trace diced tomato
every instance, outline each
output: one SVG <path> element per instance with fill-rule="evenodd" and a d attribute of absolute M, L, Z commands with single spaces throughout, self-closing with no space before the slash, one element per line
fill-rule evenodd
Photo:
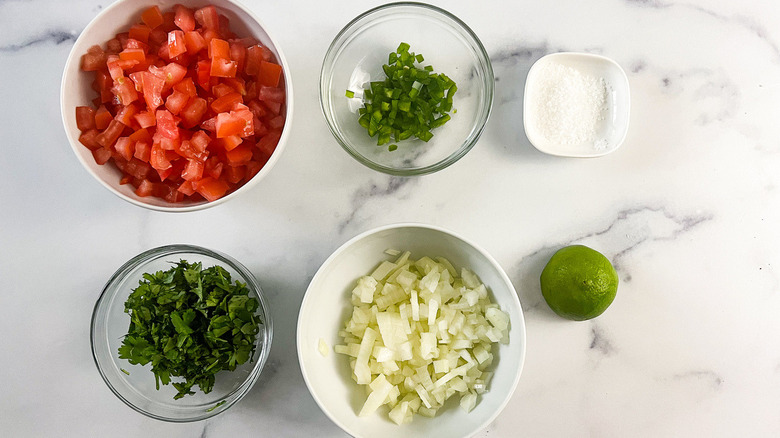
<path fill-rule="evenodd" d="M 146 54 L 144 50 L 140 48 L 127 48 L 119 53 L 119 59 L 124 60 L 135 61 L 139 63 L 145 62 L 146 58 Z"/>
<path fill-rule="evenodd" d="M 195 189 L 194 186 L 193 181 L 185 180 L 178 188 L 177 190 L 186 196 L 190 196 L 195 193 Z"/>
<path fill-rule="evenodd" d="M 99 135 L 99 131 L 96 129 L 90 129 L 86 131 L 83 131 L 79 138 L 79 142 L 89 149 L 93 150 L 101 147 L 97 140 L 97 136 Z"/>
<path fill-rule="evenodd" d="M 245 119 L 240 118 L 231 112 L 225 112 L 217 114 L 216 127 L 216 138 L 224 138 L 230 136 L 243 134 L 245 128 L 247 123 Z"/>
<path fill-rule="evenodd" d="M 165 84 L 165 80 L 150 72 L 144 72 L 142 78 L 143 95 L 149 110 L 153 111 L 158 107 L 163 104 L 162 95 L 162 90 Z"/>
<path fill-rule="evenodd" d="M 171 112 L 167 110 L 156 110 L 156 124 L 158 132 L 164 136 L 170 139 L 175 139 L 179 138 L 179 134 L 176 120 Z"/>
<path fill-rule="evenodd" d="M 209 5 L 195 11 L 194 16 L 197 22 L 203 27 L 207 29 L 218 31 L 219 29 L 219 18 L 218 13 L 216 9 L 213 5 Z"/>
<path fill-rule="evenodd" d="M 187 49 L 184 37 L 184 32 L 180 30 L 173 30 L 168 33 L 168 54 L 171 59 L 187 52 Z"/>
<path fill-rule="evenodd" d="M 207 47 L 206 41 L 200 33 L 196 31 L 189 31 L 185 33 L 185 42 L 187 49 L 188 53 L 194 55 L 202 50 Z"/>
<path fill-rule="evenodd" d="M 257 148 L 262 152 L 264 156 L 269 157 L 272 155 L 276 147 L 281 136 L 281 132 L 277 130 L 270 131 L 257 142 Z"/>
<path fill-rule="evenodd" d="M 194 82 L 191 77 L 186 77 L 172 87 L 173 89 L 182 93 L 183 93 L 189 97 L 197 97 L 197 90 Z"/>
<path fill-rule="evenodd" d="M 199 130 L 194 133 L 190 139 L 190 141 L 194 149 L 199 152 L 205 152 L 211 140 L 208 134 L 201 130 Z"/>
<path fill-rule="evenodd" d="M 89 48 L 86 54 L 82 55 L 81 62 L 81 70 L 86 71 L 97 71 L 105 67 L 107 56 L 100 46 L 96 45 Z"/>
<path fill-rule="evenodd" d="M 267 47 L 260 45 L 254 45 L 247 48 L 246 55 L 246 60 L 245 73 L 249 75 L 256 76 L 260 73 L 260 63 L 263 61 L 269 62 L 273 60 L 273 54 Z"/>
<path fill-rule="evenodd" d="M 233 92 L 218 98 L 211 102 L 211 108 L 215 113 L 219 113 L 228 111 L 232 109 L 237 103 L 242 103 L 243 99 L 241 95 L 237 93 Z"/>
<path fill-rule="evenodd" d="M 219 158 L 212 156 L 207 159 L 205 163 L 204 171 L 211 177 L 216 179 L 220 177 L 223 169 L 223 162 L 219 160 Z"/>
<path fill-rule="evenodd" d="M 95 114 L 95 125 L 97 129 L 102 130 L 108 127 L 109 123 L 113 120 L 113 116 L 103 104 L 97 110 Z"/>
<path fill-rule="evenodd" d="M 198 180 L 202 178 L 204 167 L 204 162 L 194 159 L 189 159 L 182 174 L 182 178 L 189 181 L 194 180 Z"/>
<path fill-rule="evenodd" d="M 268 101 L 264 101 L 263 103 L 266 108 L 273 114 L 276 115 L 280 114 L 281 110 L 281 104 L 280 102 Z"/>
<path fill-rule="evenodd" d="M 219 77 L 230 78 L 235 77 L 238 70 L 238 66 L 237 62 L 229 59 L 221 58 L 212 58 L 211 62 L 210 71 L 210 75 L 213 77 Z"/>
<path fill-rule="evenodd" d="M 148 44 L 151 31 L 151 29 L 148 25 L 142 24 L 138 24 L 131 26 L 131 27 L 128 33 L 129 38 Z"/>
<path fill-rule="evenodd" d="M 279 65 L 271 62 L 261 61 L 259 65 L 259 68 L 257 76 L 258 83 L 264 86 L 271 87 L 278 87 L 282 71 L 282 67 Z"/>
<path fill-rule="evenodd" d="M 170 168 L 172 163 L 167 159 L 165 151 L 160 146 L 153 145 L 151 149 L 151 153 L 149 162 L 152 167 L 157 170 L 164 170 Z"/>
<path fill-rule="evenodd" d="M 143 111 L 135 114 L 134 117 L 141 128 L 148 128 L 156 125 L 156 114 L 152 111 Z"/>
<path fill-rule="evenodd" d="M 227 161 L 230 166 L 234 166 L 244 164 L 252 160 L 252 150 L 250 146 L 242 144 L 226 152 Z"/>
<path fill-rule="evenodd" d="M 233 184 L 237 184 L 242 181 L 245 176 L 246 172 L 246 168 L 243 164 L 238 166 L 228 166 L 225 170 L 225 178 L 229 183 Z"/>
<path fill-rule="evenodd" d="M 144 141 L 137 141 L 135 145 L 134 157 L 144 162 L 149 162 L 151 158 L 151 153 L 152 147 L 151 143 Z"/>
<path fill-rule="evenodd" d="M 120 154 L 124 159 L 128 161 L 132 159 L 134 154 L 134 144 L 129 137 L 120 137 L 114 145 L 114 150 Z"/>
<path fill-rule="evenodd" d="M 196 187 L 197 192 L 210 202 L 218 199 L 225 195 L 225 194 L 229 188 L 228 184 L 223 180 L 206 177 L 199 181 Z"/>
<path fill-rule="evenodd" d="M 138 111 L 138 107 L 133 104 L 129 104 L 129 105 L 122 107 L 117 113 L 114 119 L 119 122 L 126 126 L 130 126 L 133 124 L 135 115 Z"/>
<path fill-rule="evenodd" d="M 222 140 L 223 146 L 226 151 L 230 151 L 242 144 L 243 140 L 239 135 L 233 135 L 220 139 Z"/>
<path fill-rule="evenodd" d="M 275 149 L 285 123 L 284 115 L 280 114 L 287 94 L 279 87 L 283 73 L 270 50 L 250 38 L 239 39 L 230 31 L 227 17 L 219 15 L 214 5 L 195 10 L 179 4 L 164 13 L 156 6 L 142 12 L 142 20 L 106 43 L 105 50 L 95 45 L 82 57 L 82 70 L 95 72 L 92 88 L 100 95 L 92 101 L 94 107 L 77 107 L 76 123 L 81 133 L 79 141 L 91 151 L 96 162 L 102 164 L 112 161 L 122 174 L 119 178 L 120 184 L 132 184 L 139 196 L 154 196 L 175 204 L 185 199 L 213 201 L 246 182 L 259 172 Z"/>
<path fill-rule="evenodd" d="M 179 91 L 175 90 L 172 94 L 168 96 L 165 103 L 165 107 L 174 115 L 178 115 L 188 102 L 189 96 L 186 94 Z"/>
<path fill-rule="evenodd" d="M 92 151 L 93 156 L 97 164 L 102 165 L 108 162 L 111 157 L 111 150 L 105 147 L 101 147 L 93 150 Z"/>
<path fill-rule="evenodd" d="M 198 97 L 190 98 L 186 105 L 179 114 L 182 120 L 181 122 L 181 126 L 188 129 L 199 125 L 204 115 L 209 108 L 205 99 Z"/>
<path fill-rule="evenodd" d="M 144 179 L 141 183 L 136 189 L 135 194 L 141 197 L 151 196 L 153 192 L 154 188 L 154 184 L 150 181 L 148 179 Z"/>
<path fill-rule="evenodd" d="M 89 130 L 95 128 L 95 111 L 91 107 L 85 106 L 76 107 L 76 117 L 77 127 L 80 131 L 84 131 Z"/>
<path fill-rule="evenodd" d="M 141 17 L 142 21 L 150 28 L 153 29 L 162 24 L 163 24 L 164 20 L 163 16 L 159 7 L 158 6 L 154 6 L 142 12 Z"/>
<path fill-rule="evenodd" d="M 184 6 L 180 5 L 176 5 L 174 8 L 175 15 L 174 20 L 175 25 L 180 29 L 185 32 L 194 31 L 195 27 L 195 19 L 193 10 Z"/>
<path fill-rule="evenodd" d="M 201 86 L 206 91 L 210 90 L 210 79 L 211 61 L 207 60 L 203 60 L 198 62 L 196 69 L 196 78 L 197 84 Z"/>
<path fill-rule="evenodd" d="M 278 115 L 268 121 L 268 127 L 272 129 L 276 129 L 279 130 L 283 127 L 285 123 L 285 119 L 283 115 Z"/>
<path fill-rule="evenodd" d="M 110 148 L 114 143 L 121 135 L 125 127 L 126 126 L 116 120 L 111 120 L 107 128 L 96 137 L 97 143 L 106 148 Z"/>
<path fill-rule="evenodd" d="M 218 38 L 213 38 L 209 43 L 208 50 L 208 54 L 209 58 L 214 59 L 230 59 L 230 47 L 229 42 Z"/>
<path fill-rule="evenodd" d="M 134 82 L 123 76 L 120 80 L 116 81 L 114 87 L 112 88 L 112 92 L 119 100 L 122 105 L 129 105 L 133 102 L 138 99 L 138 93 L 136 90 Z"/>
<path fill-rule="evenodd" d="M 238 72 L 243 73 L 245 65 L 246 57 L 246 46 L 239 40 L 235 40 L 230 42 L 230 58 L 237 63 Z"/>
<path fill-rule="evenodd" d="M 262 162 L 258 161 L 251 161 L 245 165 L 245 171 L 244 180 L 247 181 L 254 177 L 261 169 L 267 160 L 267 157 L 266 160 Z"/>
<path fill-rule="evenodd" d="M 265 102 L 272 102 L 279 103 L 284 102 L 285 96 L 285 91 L 279 88 L 265 86 L 261 86 L 258 92 L 258 99 Z"/>

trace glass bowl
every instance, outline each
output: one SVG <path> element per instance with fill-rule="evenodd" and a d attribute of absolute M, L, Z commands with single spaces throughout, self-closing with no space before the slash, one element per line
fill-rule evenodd
<path fill-rule="evenodd" d="M 424 175 L 446 168 L 465 155 L 476 143 L 483 131 L 490 114 L 494 95 L 494 76 L 489 56 L 476 35 L 465 23 L 445 10 L 426 4 L 402 2 L 384 5 L 367 11 L 350 22 L 336 37 L 325 55 L 320 78 L 320 97 L 321 107 L 330 129 L 339 143 L 350 155 L 369 168 L 392 175 L 405 176 Z M 367 131 L 358 124 L 358 110 L 362 105 L 360 98 L 346 98 L 346 90 L 361 91 L 368 82 L 385 80 L 382 66 L 388 62 L 388 54 L 396 50 L 401 42 L 409 43 L 411 51 L 424 56 L 423 65 L 432 65 L 435 73 L 444 73 L 456 82 L 458 89 L 454 97 L 452 119 L 443 126 L 433 130 L 434 137 L 427 143 L 415 138 L 398 142 L 398 149 L 390 152 L 387 145 L 377 146 L 377 139 L 369 137 Z"/>
<path fill-rule="evenodd" d="M 152 249 L 134 257 L 117 270 L 105 286 L 94 308 L 91 325 L 91 344 L 94 361 L 103 379 L 116 396 L 133 409 L 152 418 L 172 422 L 187 422 L 205 419 L 225 411 L 245 396 L 257 380 L 270 352 L 273 330 L 272 323 L 265 298 L 259 285 L 253 275 L 241 264 L 229 256 L 200 247 L 188 245 L 171 245 Z M 185 260 L 191 263 L 201 262 L 204 269 L 216 265 L 222 266 L 231 276 L 231 280 L 245 283 L 251 296 L 261 303 L 256 312 L 262 322 L 255 346 L 254 360 L 240 365 L 233 371 L 222 371 L 217 374 L 213 390 L 208 394 L 202 393 L 199 388 L 194 388 L 195 395 L 188 395 L 178 400 L 172 399 L 178 391 L 171 385 L 160 385 L 159 391 L 155 387 L 155 379 L 150 365 L 131 365 L 127 360 L 118 358 L 118 349 L 129 328 L 130 316 L 124 312 L 124 302 L 144 274 L 168 269 L 179 260 Z"/>

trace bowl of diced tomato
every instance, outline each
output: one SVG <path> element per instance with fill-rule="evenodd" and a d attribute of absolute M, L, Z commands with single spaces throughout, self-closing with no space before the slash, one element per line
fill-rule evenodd
<path fill-rule="evenodd" d="M 292 111 L 292 84 L 287 65 L 281 50 L 255 15 L 239 3 L 227 0 L 187 1 L 181 0 L 120 0 L 104 10 L 86 27 L 77 40 L 66 63 L 62 81 L 61 106 L 63 122 L 71 147 L 84 168 L 109 190 L 128 202 L 153 210 L 175 212 L 198 210 L 222 203 L 249 189 L 268 173 L 280 156 L 289 134 Z"/>

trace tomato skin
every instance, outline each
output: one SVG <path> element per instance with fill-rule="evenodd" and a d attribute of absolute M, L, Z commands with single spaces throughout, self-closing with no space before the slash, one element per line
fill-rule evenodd
<path fill-rule="evenodd" d="M 206 177 L 199 181 L 196 187 L 197 192 L 210 202 L 220 198 L 226 193 L 229 188 L 228 184 L 223 180 Z"/>
<path fill-rule="evenodd" d="M 91 151 L 97 164 L 102 165 L 107 163 L 111 158 L 111 153 L 110 149 L 104 148 L 98 148 Z"/>
<path fill-rule="evenodd" d="M 258 77 L 258 83 L 264 86 L 271 87 L 277 87 L 281 78 L 282 68 L 280 65 L 270 62 L 260 61 L 257 77 Z"/>
<path fill-rule="evenodd" d="M 185 32 L 185 43 L 189 54 L 194 55 L 198 54 L 199 52 L 207 47 L 206 41 L 200 33 L 196 31 Z"/>
<path fill-rule="evenodd" d="M 128 33 L 129 38 L 148 44 L 150 34 L 152 29 L 148 25 L 142 24 L 138 24 L 131 26 L 131 27 Z"/>
<path fill-rule="evenodd" d="M 195 31 L 195 20 L 194 13 L 191 9 L 181 5 L 177 5 L 174 7 L 175 15 L 174 20 L 174 24 L 180 29 L 185 32 Z"/>
<path fill-rule="evenodd" d="M 208 54 L 209 58 L 214 59 L 230 59 L 230 47 L 229 42 L 218 38 L 213 38 L 209 43 L 208 50 Z"/>
<path fill-rule="evenodd" d="M 82 133 L 79 138 L 79 142 L 92 151 L 101 147 L 97 141 L 97 137 L 100 132 L 96 129 L 90 129 Z"/>
<path fill-rule="evenodd" d="M 200 25 L 206 29 L 217 31 L 219 30 L 219 17 L 218 13 L 213 5 L 209 5 L 195 11 L 194 16 L 196 20 Z"/>
<path fill-rule="evenodd" d="M 229 59 L 221 58 L 212 58 L 211 62 L 210 71 L 210 76 L 215 77 L 228 78 L 232 78 L 236 76 L 238 69 L 238 63 Z"/>
<path fill-rule="evenodd" d="M 213 101 L 210 106 L 212 110 L 216 113 L 220 113 L 225 112 L 230 110 L 238 103 L 242 103 L 243 99 L 241 95 L 237 93 L 232 92 L 218 98 Z"/>
<path fill-rule="evenodd" d="M 185 94 L 190 97 L 197 97 L 197 90 L 194 82 L 191 77 L 186 77 L 173 86 L 174 90 L 181 92 Z"/>
<path fill-rule="evenodd" d="M 217 115 L 216 126 L 216 138 L 224 138 L 230 136 L 235 136 L 243 133 L 246 126 L 246 121 L 231 112 L 222 112 Z"/>
<path fill-rule="evenodd" d="M 226 152 L 227 162 L 230 166 L 235 166 L 239 165 L 244 164 L 252 160 L 253 153 L 251 147 L 243 144 L 239 145 L 233 149 Z"/>
<path fill-rule="evenodd" d="M 76 116 L 77 128 L 81 131 L 85 131 L 93 129 L 96 127 L 95 122 L 95 111 L 91 107 L 85 106 L 77 106 L 76 109 Z"/>
<path fill-rule="evenodd" d="M 134 144 L 129 137 L 121 137 L 114 143 L 114 150 L 118 153 L 127 161 L 132 160 L 134 153 Z"/>
<path fill-rule="evenodd" d="M 101 69 L 105 66 L 107 55 L 100 46 L 96 45 L 89 48 L 88 51 L 85 55 L 82 55 L 81 62 L 81 70 L 86 71 L 97 71 Z"/>
<path fill-rule="evenodd" d="M 150 29 L 154 29 L 160 25 L 163 24 L 164 20 L 163 16 L 158 6 L 154 6 L 142 12 L 141 19 Z"/>

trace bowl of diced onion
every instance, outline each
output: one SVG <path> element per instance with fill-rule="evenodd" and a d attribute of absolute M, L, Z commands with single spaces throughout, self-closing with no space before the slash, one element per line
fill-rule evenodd
<path fill-rule="evenodd" d="M 445 229 L 429 225 L 404 223 L 380 227 L 356 236 L 337 249 L 322 265 L 310 283 L 300 309 L 297 331 L 298 356 L 304 379 L 313 397 L 325 414 L 346 432 L 355 437 L 468 437 L 480 431 L 496 418 L 509 401 L 518 383 L 525 357 L 525 328 L 522 309 L 511 281 L 495 259 L 475 244 Z"/>

